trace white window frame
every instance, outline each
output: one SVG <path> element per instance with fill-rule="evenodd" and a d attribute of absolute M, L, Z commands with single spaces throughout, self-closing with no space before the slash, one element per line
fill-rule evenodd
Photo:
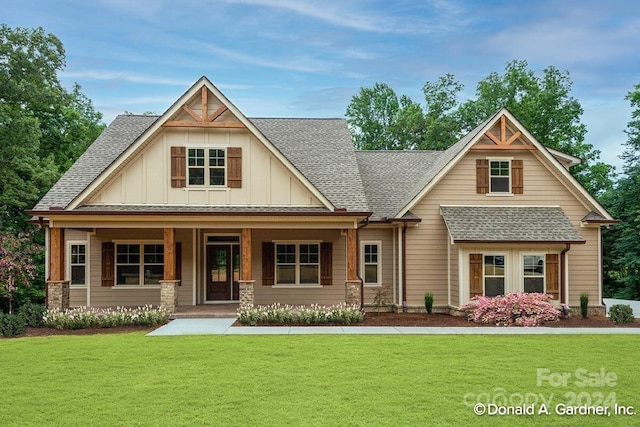
<path fill-rule="evenodd" d="M 368 241 L 361 241 L 360 246 L 360 260 L 361 264 L 360 265 L 361 269 L 360 269 L 363 280 L 363 285 L 371 287 L 378 287 L 382 286 L 382 241 L 366 240 Z M 365 269 L 366 265 L 373 265 L 375 264 L 377 265 L 377 281 L 373 283 L 371 282 L 365 282 L 366 278 Z M 365 260 L 366 255 L 365 252 L 365 248 L 367 245 L 372 246 L 377 246 L 377 261 L 376 263 L 369 262 L 368 264 Z"/>
<path fill-rule="evenodd" d="M 144 284 L 145 273 L 144 268 L 145 264 L 144 259 L 144 245 L 164 245 L 164 240 L 114 240 L 114 271 L 113 275 L 115 284 L 112 288 L 119 288 L 123 289 L 132 288 L 138 289 L 142 288 L 149 289 L 160 288 L 160 284 Z M 118 253 L 118 245 L 138 245 L 140 248 L 140 257 L 138 266 L 139 268 L 139 279 L 138 284 L 117 284 L 118 277 L 117 274 L 117 269 L 119 264 L 117 259 Z M 132 264 L 121 264 L 124 265 L 134 265 Z"/>
<path fill-rule="evenodd" d="M 273 241 L 274 245 L 274 283 L 273 287 L 280 288 L 317 288 L 322 287 L 320 280 L 322 260 L 321 259 L 321 241 L 309 240 L 300 240 L 298 241 Z M 278 251 L 278 245 L 295 245 L 295 283 L 279 284 L 277 271 L 278 267 L 277 257 Z M 317 283 L 300 283 L 300 269 L 301 265 L 305 265 L 308 263 L 300 263 L 300 245 L 317 245 L 318 249 L 318 260 L 317 267 L 318 265 Z"/>
<path fill-rule="evenodd" d="M 501 252 L 482 252 L 482 275 L 483 295 L 487 296 L 486 289 L 486 278 L 489 277 L 489 278 L 502 277 L 503 279 L 503 295 L 508 293 L 508 284 L 509 270 L 508 265 L 509 261 L 509 257 L 507 253 Z M 486 266 L 485 257 L 487 256 L 504 256 L 504 273 L 502 276 L 492 275 L 486 275 Z"/>
<path fill-rule="evenodd" d="M 88 244 L 86 240 L 68 240 L 66 247 L 66 276 L 70 283 L 70 287 L 77 288 L 84 288 L 88 287 L 88 272 L 89 266 L 88 260 L 89 256 L 88 251 Z M 85 248 L 85 263 L 83 264 L 85 269 L 85 284 L 74 284 L 72 281 L 72 266 L 75 266 L 72 262 L 72 246 L 76 245 L 83 245 Z M 77 265 L 83 265 L 81 264 L 74 264 Z"/>
<path fill-rule="evenodd" d="M 187 188 L 226 188 L 228 183 L 228 169 L 227 152 L 226 147 L 220 146 L 186 146 L 186 162 Z M 189 150 L 204 150 L 204 166 L 189 166 Z M 190 184 L 190 170 L 193 168 L 200 168 L 204 169 L 203 184 Z M 223 153 L 222 157 L 224 162 L 224 166 L 210 166 L 210 150 L 221 150 Z M 224 169 L 224 183 L 214 185 L 210 184 L 211 169 Z"/>
<path fill-rule="evenodd" d="M 499 195 L 497 196 L 506 195 L 512 195 L 512 163 L 513 157 L 491 157 L 487 159 L 489 163 L 488 168 L 488 175 L 489 195 Z M 492 185 L 491 162 L 504 162 L 508 163 L 508 190 L 503 192 L 493 191 Z M 494 176 L 497 178 L 504 178 L 504 176 Z"/>
<path fill-rule="evenodd" d="M 543 280 L 543 289 L 542 293 L 546 293 L 546 254 L 539 252 L 520 252 L 520 271 L 521 279 L 520 283 L 521 287 L 521 292 L 525 293 L 525 280 L 527 277 L 532 278 L 532 277 L 539 278 L 541 277 Z M 528 276 L 525 275 L 524 266 L 525 268 L 524 261 L 525 256 L 538 256 L 542 258 L 543 264 L 543 270 L 541 274 L 542 275 Z"/>

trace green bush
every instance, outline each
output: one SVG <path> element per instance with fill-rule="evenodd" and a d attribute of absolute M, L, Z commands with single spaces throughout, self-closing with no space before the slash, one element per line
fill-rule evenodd
<path fill-rule="evenodd" d="M 428 314 L 430 314 L 432 313 L 433 303 L 433 299 L 434 301 L 433 295 L 431 292 L 427 292 L 424 297 L 425 307 Z"/>
<path fill-rule="evenodd" d="M 107 308 L 93 308 L 81 307 L 62 311 L 58 310 L 47 310 L 43 319 L 43 326 L 58 329 L 80 329 L 92 327 L 98 327 L 107 328 L 129 326 L 157 326 L 168 322 L 169 318 L 169 313 L 165 310 L 147 305 L 146 306 L 134 308 L 128 307 L 119 307 L 115 309 Z"/>
<path fill-rule="evenodd" d="M 41 327 L 43 323 L 43 319 L 46 312 L 47 311 L 45 306 L 40 304 L 24 303 L 18 308 L 18 313 L 23 316 L 27 326 L 37 328 Z"/>
<path fill-rule="evenodd" d="M 584 320 L 588 317 L 588 308 L 589 298 L 587 293 L 581 293 L 580 298 L 580 303 L 581 315 Z"/>
<path fill-rule="evenodd" d="M 8 314 L 0 313 L 0 335 L 7 337 L 13 337 L 24 334 L 25 329 L 25 320 L 22 315 L 16 314 Z"/>
<path fill-rule="evenodd" d="M 254 326 L 260 324 L 314 325 L 331 323 L 347 325 L 360 322 L 364 319 L 364 314 L 358 305 L 348 305 L 344 303 L 328 307 L 319 305 L 303 306 L 280 305 L 277 303 L 266 306 L 242 306 L 237 310 L 239 322 L 244 325 Z"/>
<path fill-rule="evenodd" d="M 612 321 L 617 324 L 630 323 L 634 321 L 634 317 L 632 308 L 629 305 L 617 304 L 616 305 L 612 305 L 609 311 L 609 316 Z"/>

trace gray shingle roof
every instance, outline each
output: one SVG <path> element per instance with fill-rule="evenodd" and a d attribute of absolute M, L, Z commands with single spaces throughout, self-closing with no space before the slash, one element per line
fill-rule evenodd
<path fill-rule="evenodd" d="M 464 206 L 441 206 L 441 212 L 451 236 L 455 242 L 533 242 L 582 243 L 584 240 L 560 207 L 526 207 Z"/>

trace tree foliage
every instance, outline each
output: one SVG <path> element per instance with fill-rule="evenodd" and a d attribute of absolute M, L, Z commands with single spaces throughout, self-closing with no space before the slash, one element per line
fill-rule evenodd
<path fill-rule="evenodd" d="M 30 235 L 22 234 L 17 235 L 9 232 L 0 232 L 0 296 L 8 300 L 9 313 L 12 313 L 13 303 L 19 290 L 30 287 L 30 282 L 35 278 L 36 272 L 36 267 L 34 264 L 33 257 L 40 248 L 32 243 L 32 238 Z"/>
<path fill-rule="evenodd" d="M 551 66 L 544 69 L 540 77 L 530 70 L 526 61 L 513 61 L 506 64 L 504 75 L 494 71 L 478 83 L 475 98 L 462 103 L 457 100 L 463 86 L 449 73 L 434 82 L 427 82 L 423 87 L 425 106 L 418 104 L 403 96 L 404 103 L 398 102 L 398 97 L 389 86 L 379 83 L 372 88 L 362 88 L 359 95 L 354 96 L 347 110 L 347 117 L 353 131 L 356 149 L 445 149 L 501 108 L 506 106 L 543 145 L 583 159 L 582 164 L 572 168 L 572 173 L 591 193 L 597 195 L 612 187 L 613 167 L 598 161 L 600 152 L 585 141 L 586 128 L 580 120 L 583 110 L 579 102 L 571 96 L 572 82 L 568 73 Z M 379 98 L 392 100 L 394 108 L 380 108 Z M 375 127 L 371 118 L 370 111 L 376 111 Z"/>

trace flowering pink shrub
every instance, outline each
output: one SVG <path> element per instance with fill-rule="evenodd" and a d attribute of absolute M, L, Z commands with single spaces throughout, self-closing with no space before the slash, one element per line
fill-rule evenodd
<path fill-rule="evenodd" d="M 33 261 L 33 256 L 37 253 L 40 248 L 31 243 L 31 235 L 27 234 L 15 234 L 8 232 L 0 232 L 0 296 L 9 300 L 9 313 L 12 313 L 14 299 L 16 294 L 20 287 L 27 288 L 30 286 L 30 282 L 35 278 L 36 272 L 36 267 Z"/>
<path fill-rule="evenodd" d="M 505 296 L 493 297 L 476 296 L 467 304 L 461 307 L 461 310 L 469 312 L 469 319 L 477 323 L 490 324 L 494 324 L 500 326 L 508 326 L 512 325 L 523 326 L 538 326 L 550 321 L 557 321 L 562 313 L 550 303 L 551 297 L 552 296 L 540 293 L 511 293 Z"/>

